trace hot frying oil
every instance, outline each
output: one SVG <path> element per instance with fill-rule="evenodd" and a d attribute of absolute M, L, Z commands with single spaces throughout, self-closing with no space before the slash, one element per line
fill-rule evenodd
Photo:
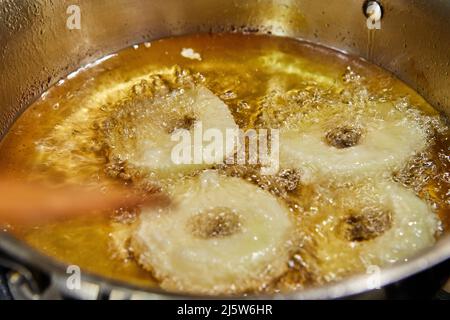
<path fill-rule="evenodd" d="M 259 35 L 221 34 L 200 34 L 160 40 L 135 46 L 111 55 L 77 71 L 51 88 L 20 117 L 3 141 L 0 148 L 0 164 L 4 172 L 19 179 L 60 183 L 100 183 L 107 188 L 112 184 L 124 182 L 121 176 L 113 177 L 110 173 L 95 126 L 106 118 L 119 98 L 132 94 L 139 95 L 139 85 L 131 86 L 131 82 L 140 83 L 135 79 L 145 79 L 152 74 L 167 74 L 176 80 L 192 75 L 227 104 L 238 126 L 243 129 L 263 127 L 282 128 L 293 124 L 288 120 L 303 115 L 311 123 L 321 121 L 320 111 L 326 106 L 343 104 L 362 106 L 372 103 L 388 103 L 418 119 L 427 128 L 430 141 L 427 149 L 412 157 L 404 168 L 393 173 L 392 180 L 411 190 L 427 202 L 442 222 L 441 229 L 446 231 L 450 226 L 450 136 L 444 119 L 415 92 L 393 76 L 368 62 L 314 45 L 291 39 Z M 219 168 L 225 173 L 240 176 L 274 194 L 290 208 L 304 238 L 288 263 L 289 271 L 265 290 L 293 289 L 336 280 L 354 272 L 363 272 L 366 265 L 356 251 L 351 261 L 331 262 L 325 267 L 326 259 L 318 260 L 315 253 L 316 237 L 323 236 L 318 225 L 325 225 L 334 217 L 325 217 L 319 214 L 326 204 L 334 203 L 333 183 L 322 182 L 315 185 L 303 185 L 297 178 L 298 172 L 288 170 L 274 178 L 258 176 L 249 168 Z M 151 274 L 138 266 L 131 256 L 120 255 L 112 237 L 115 226 L 109 217 L 84 217 L 30 228 L 12 226 L 11 230 L 20 238 L 50 256 L 97 274 L 146 286 L 157 285 Z M 354 198 L 363 197 L 355 188 Z M 366 109 L 362 107 L 354 111 L 364 113 Z"/>

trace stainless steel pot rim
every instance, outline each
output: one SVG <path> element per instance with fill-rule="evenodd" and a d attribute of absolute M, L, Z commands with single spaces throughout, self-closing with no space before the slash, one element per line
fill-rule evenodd
<path fill-rule="evenodd" d="M 278 293 L 271 295 L 213 296 L 173 293 L 157 288 L 152 288 L 130 284 L 125 282 L 82 271 L 82 281 L 98 285 L 104 293 L 114 290 L 125 291 L 133 294 L 138 293 L 139 297 L 153 299 L 279 299 L 330 299 L 347 297 L 371 290 L 378 289 L 411 276 L 450 259 L 450 233 L 440 239 L 435 245 L 412 257 L 408 261 L 397 263 L 381 268 L 377 281 L 380 288 L 372 287 L 373 274 L 361 274 L 348 277 L 338 282 L 322 285 L 287 293 Z M 41 253 L 7 233 L 1 233 L 0 238 L 0 249 L 4 252 L 20 262 L 35 268 L 49 275 L 54 279 L 65 280 L 69 276 L 66 272 L 68 265 L 53 259 Z M 59 282 L 59 289 L 63 292 L 69 290 L 63 287 L 66 281 Z"/>
<path fill-rule="evenodd" d="M 363 0 L 329 0 L 325 7 L 321 1 L 303 0 L 284 1 L 289 5 L 280 5 L 279 1 L 263 1 L 257 0 L 231 1 L 195 0 L 191 1 L 139 0 L 131 1 L 121 0 L 97 1 L 79 0 L 78 4 L 82 9 L 82 30 L 70 30 L 65 28 L 67 3 L 63 1 L 44 1 L 23 0 L 19 1 L 0 1 L 0 12 L 9 12 L 11 18 L 0 25 L 0 33 L 6 46 L 0 52 L 0 83 L 4 93 L 0 95 L 0 135 L 5 132 L 30 102 L 51 85 L 50 79 L 58 79 L 65 76 L 69 68 L 74 68 L 119 49 L 145 40 L 196 32 L 216 32 L 248 26 L 266 27 L 274 34 L 308 41 L 364 58 L 389 71 L 414 89 L 438 110 L 450 117 L 450 64 L 450 2 L 421 0 L 381 1 L 385 10 L 380 30 L 368 33 L 365 16 L 362 11 Z M 383 286 L 404 279 L 450 258 L 450 235 L 446 235 L 432 247 L 403 263 L 381 268 L 379 283 Z M 0 232 L 0 255 L 4 252 L 25 265 L 33 266 L 55 279 L 67 279 L 66 265 L 43 255 L 33 248 L 7 234 Z M 300 299 L 332 298 L 352 295 L 369 290 L 368 283 L 371 273 L 347 278 L 340 282 L 283 295 L 259 296 L 255 298 Z M 168 293 L 161 290 L 138 287 L 82 272 L 82 280 L 104 286 L 106 291 L 115 289 L 147 293 L 150 298 L 198 298 L 190 295 L 184 296 Z M 65 284 L 58 281 L 62 291 Z M 376 36 L 369 39 L 368 34 Z"/>

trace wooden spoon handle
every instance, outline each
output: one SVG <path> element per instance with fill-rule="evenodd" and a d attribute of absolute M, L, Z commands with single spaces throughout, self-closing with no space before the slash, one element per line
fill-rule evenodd
<path fill-rule="evenodd" d="M 111 209 L 122 207 L 131 207 L 141 204 L 147 206 L 164 206 L 169 204 L 169 198 L 165 195 L 161 193 L 143 196 L 130 191 L 129 189 L 116 187 L 106 192 L 100 191 L 100 187 L 96 189 L 87 189 L 80 187 L 72 187 L 52 188 L 45 186 L 33 184 L 27 184 L 9 180 L 0 179 L 0 223 L 37 223 L 77 215 L 90 214 L 94 212 L 104 212 Z"/>

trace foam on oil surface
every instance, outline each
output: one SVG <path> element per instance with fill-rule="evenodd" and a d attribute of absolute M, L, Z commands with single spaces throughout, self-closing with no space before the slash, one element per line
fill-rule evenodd
<path fill-rule="evenodd" d="M 295 166 L 289 160 L 277 175 L 261 176 L 256 166 L 215 166 L 222 175 L 240 177 L 271 193 L 288 207 L 296 223 L 296 246 L 287 262 L 287 272 L 273 281 L 270 286 L 257 289 L 263 291 L 288 290 L 340 279 L 352 273 L 364 272 L 369 265 L 379 265 L 408 259 L 409 253 L 431 245 L 438 234 L 449 226 L 450 206 L 450 145 L 448 127 L 435 111 L 415 92 L 387 73 L 365 62 L 294 40 L 263 36 L 228 34 L 224 35 L 198 35 L 162 40 L 122 51 L 101 62 L 79 72 L 52 88 L 22 116 L 2 143 L 0 150 L 0 164 L 13 175 L 32 180 L 50 177 L 55 183 L 100 181 L 106 188 L 113 183 L 126 183 L 142 186 L 142 180 L 158 177 L 141 174 L 140 168 L 131 168 L 121 163 L 112 163 L 107 150 L 113 146 L 104 136 L 101 127 L 123 102 L 141 94 L 142 79 L 156 91 L 162 88 L 152 78 L 156 75 L 169 84 L 169 92 L 194 74 L 195 81 L 206 87 L 227 104 L 236 123 L 242 128 L 279 128 L 283 132 L 306 132 L 323 142 L 329 131 L 350 124 L 355 125 L 362 130 L 360 143 L 364 143 L 364 134 L 373 127 L 402 129 L 401 134 L 415 135 L 415 140 L 400 141 L 387 138 L 381 144 L 389 145 L 388 152 L 399 154 L 390 165 L 374 171 L 384 176 L 382 182 L 370 172 L 355 172 L 350 165 L 350 175 L 338 174 L 335 160 L 327 162 L 328 152 L 309 148 L 311 152 L 321 152 L 324 164 L 318 170 L 312 156 L 312 165 L 294 159 Z M 151 274 L 138 267 L 127 250 L 138 212 L 125 208 L 117 213 L 112 213 L 113 219 L 73 220 L 27 229 L 11 227 L 18 235 L 47 254 L 97 273 L 144 285 L 156 285 Z M 182 48 L 191 48 L 201 56 L 201 60 L 184 58 L 181 54 Z M 188 175 L 165 179 L 162 185 L 168 186 L 193 177 Z M 399 211 L 411 213 L 409 221 L 386 217 Z M 406 200 L 420 210 L 395 207 L 395 203 L 402 203 Z M 395 242 L 389 249 L 378 251 L 384 245 L 383 239 Z M 343 166 L 355 159 L 351 157 L 344 159 Z M 362 219 L 361 214 L 368 212 L 370 219 Z M 340 141 L 338 146 L 353 143 Z M 411 229 L 400 228 L 411 223 Z"/>

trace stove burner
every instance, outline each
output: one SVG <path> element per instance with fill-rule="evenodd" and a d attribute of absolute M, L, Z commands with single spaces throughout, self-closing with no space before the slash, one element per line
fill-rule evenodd
<path fill-rule="evenodd" d="M 6 276 L 6 271 L 5 269 L 0 267 L 0 300 L 12 300 L 12 297 L 7 285 Z"/>

